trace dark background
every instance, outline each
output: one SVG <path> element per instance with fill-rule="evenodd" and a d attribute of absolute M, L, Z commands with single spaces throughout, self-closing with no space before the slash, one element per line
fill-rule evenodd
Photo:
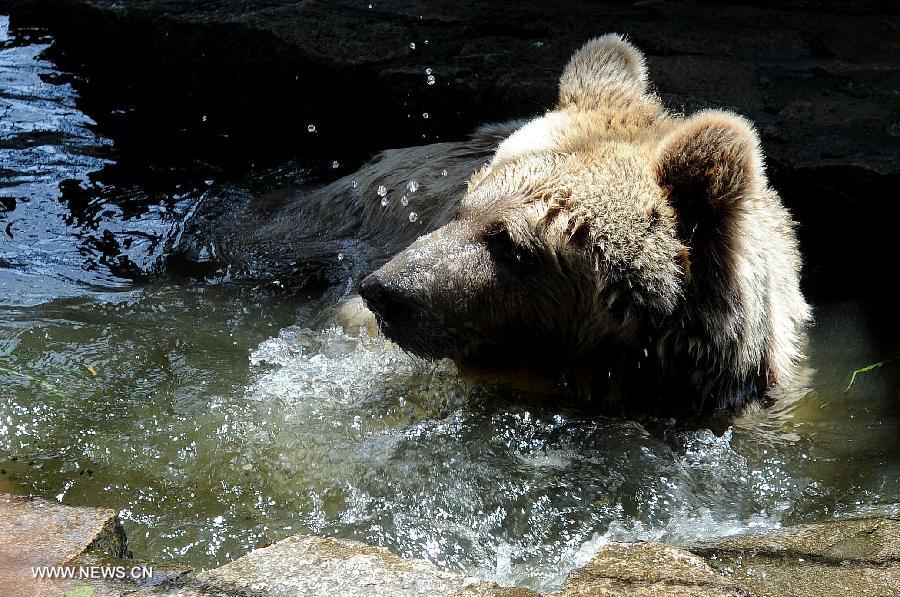
<path fill-rule="evenodd" d="M 900 157 L 900 10 L 894 2 L 811 2 L 796 0 L 776 3 L 523 1 L 511 2 L 432 1 L 144 0 L 0 0 L 0 11 L 9 12 L 14 26 L 46 26 L 55 39 L 51 58 L 75 76 L 83 108 L 120 147 L 118 176 L 133 177 L 173 169 L 226 179 L 290 159 L 326 164 L 339 159 L 341 167 L 331 174 L 347 173 L 379 149 L 461 138 L 481 122 L 538 114 L 554 105 L 557 78 L 572 51 L 593 36 L 612 31 L 624 33 L 647 55 L 652 83 L 670 108 L 689 113 L 705 107 L 727 107 L 750 117 L 761 131 L 770 178 L 798 219 L 807 266 L 803 285 L 817 299 L 866 296 L 891 300 L 896 267 L 897 209 Z M 436 81 L 427 85 L 428 67 Z"/>

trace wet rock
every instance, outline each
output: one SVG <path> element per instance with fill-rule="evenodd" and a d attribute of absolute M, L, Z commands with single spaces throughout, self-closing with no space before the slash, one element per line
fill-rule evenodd
<path fill-rule="evenodd" d="M 210 595 L 291 596 L 301 594 L 380 595 L 437 595 L 526 597 L 538 594 L 528 589 L 510 587 L 440 569 L 424 560 L 402 558 L 380 548 L 353 541 L 304 535 L 298 535 L 251 552 L 226 565 L 196 574 L 178 565 L 153 566 L 153 577 L 137 581 L 132 578 L 55 581 L 34 581 L 30 566 L 134 566 L 125 544 L 124 533 L 113 510 L 69 507 L 33 498 L 0 494 L 0 585 L 6 595 L 47 595 L 75 591 L 100 597 L 125 594 L 152 596 L 171 595 L 200 597 Z M 778 531 L 735 536 L 706 542 L 684 549 L 653 542 L 605 544 L 587 565 L 573 571 L 555 597 L 598 595 L 632 597 L 663 595 L 678 597 L 866 595 L 874 597 L 900 595 L 900 518 L 883 517 L 841 520 L 790 527 Z"/>
<path fill-rule="evenodd" d="M 859 595 L 886 597 L 900 594 L 900 520 L 892 518 L 867 518 L 832 521 L 791 527 L 772 532 L 740 535 L 706 542 L 683 549 L 652 542 L 631 544 L 611 543 L 603 547 L 586 566 L 572 572 L 563 588 L 556 595 L 560 597 L 587 595 L 619 595 L 623 596 L 662 595 L 717 596 L 723 595 L 784 596 Z"/>
<path fill-rule="evenodd" d="M 787 595 L 816 597 L 822 595 L 843 595 L 892 596 L 900 594 L 900 519 L 886 518 L 868 518 L 801 525 L 770 533 L 741 535 L 692 548 L 693 552 L 704 557 L 718 570 L 727 574 L 731 580 L 749 588 L 754 595 L 767 596 Z"/>
<path fill-rule="evenodd" d="M 441 570 L 423 560 L 400 558 L 387 550 L 352 541 L 302 535 L 288 538 L 265 548 L 255 550 L 231 563 L 197 575 L 196 579 L 169 590 L 168 594 L 195 595 L 249 594 L 262 596 L 327 595 L 358 596 L 381 595 L 399 596 L 414 595 L 436 595 L 526 597 L 537 594 L 527 589 L 507 588 L 475 578 Z"/>
<path fill-rule="evenodd" d="M 133 597 L 165 594 L 182 583 L 191 579 L 192 569 L 177 563 L 149 563 L 133 559 L 123 559 L 94 548 L 89 549 L 69 562 L 69 566 L 84 567 L 91 567 L 95 570 L 104 567 L 123 570 L 123 574 L 119 577 L 106 578 L 74 579 L 58 582 L 66 597 L 78 596 L 88 588 L 92 591 L 88 597 L 120 597 L 125 594 Z"/>
<path fill-rule="evenodd" d="M 584 597 L 597 595 L 638 597 L 664 595 L 678 597 L 746 596 L 751 594 L 746 588 L 731 581 L 715 571 L 702 558 L 683 550 L 655 542 L 639 543 L 611 543 L 604 546 L 587 565 L 574 571 L 560 591 L 553 593 L 555 597 Z"/>
<path fill-rule="evenodd" d="M 0 585 L 4 594 L 17 595 L 35 595 L 53 593 L 57 585 L 51 581 L 35 580 L 32 575 L 32 567 L 64 565 L 87 549 L 99 549 L 120 557 L 130 555 L 127 548 L 123 529 L 114 510 L 102 508 L 70 507 L 40 499 L 0 493 Z"/>

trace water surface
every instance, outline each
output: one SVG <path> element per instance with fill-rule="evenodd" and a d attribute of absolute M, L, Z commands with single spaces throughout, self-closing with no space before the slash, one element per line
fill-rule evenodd
<path fill-rule="evenodd" d="M 253 548 L 294 533 L 307 532 L 359 539 L 450 568 L 545 590 L 558 586 L 572 567 L 584 562 L 607 540 L 652 539 L 685 544 L 693 539 L 871 512 L 897 513 L 900 500 L 900 418 L 896 401 L 897 343 L 883 328 L 894 312 L 863 301 L 818 305 L 810 337 L 809 382 L 790 391 L 775 408 L 743 420 L 720 435 L 663 421 L 625 421 L 519 396 L 490 396 L 462 385 L 450 364 L 418 362 L 379 339 L 354 337 L 324 324 L 322 298 L 277 287 L 139 276 L 153 271 L 205 186 L 152 185 L 110 173 L 118 158 L 116 148 L 79 109 L 71 80 L 40 55 L 50 40 L 40 32 L 9 31 L 0 17 L 0 169 L 0 292 L 0 489 L 38 495 L 67 504 L 118 508 L 135 555 L 149 561 L 172 560 L 203 568 L 225 563 Z M 853 370 L 883 361 L 889 362 L 862 374 L 847 389 Z"/>

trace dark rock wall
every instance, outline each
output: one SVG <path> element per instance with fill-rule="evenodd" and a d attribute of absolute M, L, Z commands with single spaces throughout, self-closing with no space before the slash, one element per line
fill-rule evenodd
<path fill-rule="evenodd" d="M 554 103 L 557 77 L 572 51 L 590 37 L 610 31 L 624 32 L 647 54 L 652 81 L 671 109 L 690 112 L 708 106 L 731 108 L 754 120 L 762 133 L 771 178 L 797 216 L 808 262 L 806 287 L 830 297 L 865 286 L 877 294 L 897 251 L 892 236 L 900 168 L 900 6 L 890 2 L 811 2 L 797 0 L 775 3 L 528 1 L 509 2 L 336 0 L 332 1 L 84 0 L 0 0 L 0 11 L 10 12 L 14 25 L 40 24 L 54 33 L 54 58 L 76 74 L 85 109 L 136 163 L 198 161 L 228 174 L 291 157 L 341 162 L 345 172 L 379 149 L 461 138 L 478 123 L 538 113 Z M 436 78 L 429 86 L 426 69 Z"/>

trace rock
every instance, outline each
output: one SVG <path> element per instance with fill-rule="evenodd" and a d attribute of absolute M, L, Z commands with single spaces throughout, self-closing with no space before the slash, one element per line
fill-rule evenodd
<path fill-rule="evenodd" d="M 296 595 L 340 595 L 345 597 L 379 595 L 402 596 L 435 595 L 525 597 L 537 594 L 527 589 L 507 588 L 472 577 L 444 571 L 423 560 L 401 558 L 384 549 L 353 541 L 298 535 L 254 551 L 226 565 L 197 575 L 196 579 L 170 589 L 165 593 L 189 596 L 212 595 L 241 595 L 248 594 L 270 597 L 292 597 Z"/>
<path fill-rule="evenodd" d="M 726 572 L 731 580 L 749 588 L 754 595 L 767 596 L 793 595 L 799 597 L 829 595 L 858 595 L 890 597 L 900 594 L 900 518 L 867 518 L 835 521 L 791 527 L 776 532 L 741 535 L 695 547 L 691 551 L 704 557 L 720 572 Z"/>
<path fill-rule="evenodd" d="M 353 541 L 300 534 L 251 552 L 224 566 L 197 573 L 176 565 L 152 565 L 152 579 L 80 579 L 57 581 L 32 579 L 31 566 L 122 566 L 127 570 L 136 565 L 126 547 L 124 532 L 115 512 L 109 509 L 72 507 L 28 497 L 0 494 L 0 586 L 7 595 L 92 595 L 96 597 L 123 595 L 198 597 L 220 595 L 275 597 L 305 594 L 374 595 L 432 595 L 528 597 L 537 593 L 443 570 L 423 560 L 402 558 L 384 549 Z M 886 597 L 900 594 L 900 519 L 889 517 L 840 520 L 796 526 L 772 532 L 741 535 L 701 543 L 684 549 L 653 542 L 605 544 L 586 565 L 573 571 L 556 597 L 603 596 L 641 597 L 645 596 L 704 597 L 859 595 Z"/>
<path fill-rule="evenodd" d="M 114 510 L 102 508 L 70 507 L 40 499 L 0 493 L 0 586 L 6 595 L 44 595 L 58 590 L 56 582 L 33 579 L 32 567 L 64 565 L 87 549 L 99 549 L 120 557 L 129 555 L 123 529 Z"/>
<path fill-rule="evenodd" d="M 709 541 L 683 549 L 652 542 L 640 543 L 611 543 L 604 546 L 587 565 L 572 572 L 557 596 L 606 595 L 612 596 L 671 595 L 709 596 L 740 595 L 764 597 L 784 596 L 859 595 L 886 597 L 900 594 L 900 520 L 893 518 L 865 518 L 832 521 L 791 527 L 771 532 L 741 535 Z"/>
<path fill-rule="evenodd" d="M 60 59 L 83 68 L 92 81 L 83 90 L 98 108 L 135 105 L 135 114 L 146 126 L 119 121 L 104 109 L 95 110 L 98 121 L 119 127 L 138 126 L 150 141 L 185 127 L 189 135 L 238 147 L 256 137 L 256 150 L 305 146 L 323 160 L 325 148 L 354 153 L 442 138 L 457 138 L 481 122 L 537 113 L 553 104 L 557 79 L 572 51 L 593 36 L 612 31 L 627 34 L 648 56 L 651 79 L 673 108 L 733 107 L 759 124 L 770 159 L 789 169 L 833 167 L 859 168 L 884 175 L 900 175 L 900 46 L 895 13 L 878 1 L 758 3 L 724 4 L 622 3 L 569 0 L 562 2 L 365 2 L 346 0 L 271 0 L 261 3 L 191 0 L 1 0 L 0 10 L 10 11 L 14 23 L 47 25 L 58 39 Z M 315 134 L 306 132 L 310 122 L 318 127 Z M 429 86 L 426 69 L 436 78 Z"/>
<path fill-rule="evenodd" d="M 702 558 L 683 550 L 656 542 L 639 543 L 610 543 L 602 547 L 588 564 L 572 572 L 562 589 L 554 594 L 555 597 L 584 597 L 598 595 L 609 596 L 638 597 L 663 595 L 677 597 L 747 596 L 751 593 L 742 586 L 732 582 L 714 570 Z"/>

